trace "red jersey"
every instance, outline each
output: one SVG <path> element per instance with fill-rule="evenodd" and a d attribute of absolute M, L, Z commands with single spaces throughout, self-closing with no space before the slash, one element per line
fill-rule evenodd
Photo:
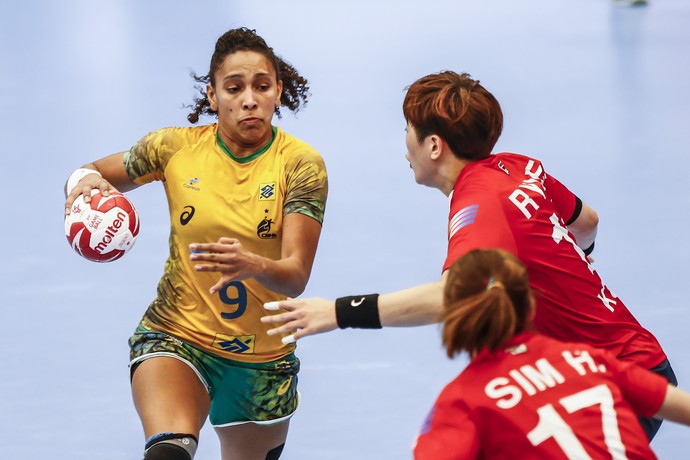
<path fill-rule="evenodd" d="M 539 332 L 563 341 L 583 342 L 596 347 L 609 350 L 621 359 L 635 362 L 649 369 L 661 364 L 667 358 L 656 338 L 639 324 L 620 299 L 608 289 L 566 228 L 566 222 L 573 220 L 579 215 L 581 203 L 576 196 L 557 180 L 546 173 L 538 160 L 517 154 L 501 153 L 466 165 L 458 178 L 450 198 L 449 235 L 448 252 L 444 270 L 465 253 L 478 248 L 499 248 L 509 251 L 526 265 L 532 289 L 538 299 L 534 325 Z"/>
<path fill-rule="evenodd" d="M 668 382 L 662 377 L 637 365 L 620 361 L 608 352 L 582 344 L 566 343 L 532 333 L 523 333 L 515 337 L 503 348 L 493 353 L 485 350 L 472 360 L 465 370 L 441 392 L 418 438 L 414 451 L 416 460 L 508 459 L 513 460 L 582 458 L 587 459 L 656 459 L 648 444 L 648 439 L 636 416 L 650 417 L 658 411 L 665 397 Z"/>

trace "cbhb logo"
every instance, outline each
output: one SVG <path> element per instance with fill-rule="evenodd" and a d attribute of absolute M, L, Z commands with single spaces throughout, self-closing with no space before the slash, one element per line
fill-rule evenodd
<path fill-rule="evenodd" d="M 257 226 L 257 235 L 262 239 L 275 239 L 278 235 L 275 233 L 271 233 L 271 227 L 274 223 L 273 220 L 268 217 L 269 209 L 265 209 L 266 216 L 264 218 Z"/>

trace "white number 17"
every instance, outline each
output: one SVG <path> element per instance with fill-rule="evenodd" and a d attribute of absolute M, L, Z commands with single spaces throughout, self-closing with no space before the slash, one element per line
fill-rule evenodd
<path fill-rule="evenodd" d="M 602 384 L 560 399 L 560 403 L 569 414 L 585 408 L 598 405 L 601 412 L 601 421 L 606 447 L 614 460 L 627 460 L 625 449 L 621 439 L 617 417 L 614 407 L 613 397 L 610 390 L 605 384 Z M 591 459 L 569 425 L 562 419 L 551 404 L 547 404 L 538 409 L 539 421 L 534 429 L 529 432 L 527 436 L 532 445 L 536 446 L 549 439 L 553 438 L 569 459 Z"/>

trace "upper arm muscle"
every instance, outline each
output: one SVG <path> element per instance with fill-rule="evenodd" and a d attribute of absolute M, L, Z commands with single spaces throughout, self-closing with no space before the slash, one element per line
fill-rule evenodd
<path fill-rule="evenodd" d="M 108 156 L 94 162 L 93 164 L 105 179 L 113 185 L 117 189 L 122 192 L 131 190 L 137 187 L 138 185 L 134 183 L 125 170 L 124 161 L 124 152 L 120 152 Z"/>

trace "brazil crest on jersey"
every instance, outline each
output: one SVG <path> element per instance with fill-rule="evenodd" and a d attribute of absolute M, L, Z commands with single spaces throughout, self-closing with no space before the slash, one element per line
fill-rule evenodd
<path fill-rule="evenodd" d="M 125 167 L 130 177 L 138 184 L 159 180 L 163 181 L 169 205 L 171 225 L 170 254 L 157 290 L 157 296 L 145 313 L 142 324 L 147 328 L 168 333 L 195 346 L 224 357 L 245 362 L 262 362 L 277 359 L 294 350 L 294 345 L 283 345 L 279 336 L 269 336 L 265 333 L 270 327 L 259 321 L 264 314 L 263 302 L 285 300 L 284 295 L 269 290 L 254 279 L 230 282 L 212 296 L 208 289 L 218 281 L 219 273 L 196 272 L 189 256 L 189 244 L 194 243 L 216 243 L 220 237 L 237 238 L 248 251 L 275 260 L 281 258 L 283 216 L 293 212 L 302 213 L 322 223 L 327 195 L 327 174 L 322 157 L 310 146 L 274 127 L 272 141 L 264 148 L 248 157 L 236 159 L 217 135 L 217 123 L 205 126 L 185 128 L 167 128 L 152 132 L 140 140 L 125 156 Z"/>

